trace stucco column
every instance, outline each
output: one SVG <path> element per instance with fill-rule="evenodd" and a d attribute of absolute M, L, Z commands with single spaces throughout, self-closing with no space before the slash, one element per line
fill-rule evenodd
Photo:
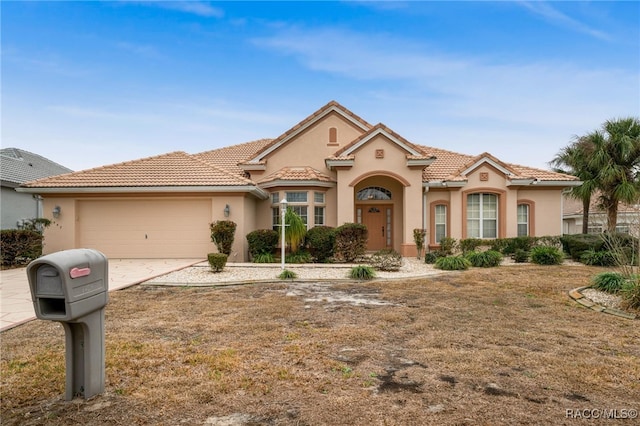
<path fill-rule="evenodd" d="M 354 208 L 354 188 L 348 184 L 348 179 L 340 178 L 340 170 L 338 173 L 337 198 L 337 222 L 336 226 L 339 226 L 345 223 L 350 223 L 355 221 Z"/>
<path fill-rule="evenodd" d="M 408 257 L 410 256 L 415 257 L 417 252 L 413 236 L 413 230 L 417 228 L 422 228 L 423 211 L 422 210 L 423 201 L 422 192 L 422 186 L 420 180 L 413 179 L 419 183 L 413 183 L 409 186 L 404 186 L 403 203 L 403 227 L 402 231 L 403 239 L 401 245 L 401 255 Z"/>

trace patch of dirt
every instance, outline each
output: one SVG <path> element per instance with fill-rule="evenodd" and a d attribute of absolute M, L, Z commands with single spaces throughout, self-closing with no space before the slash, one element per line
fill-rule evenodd
<path fill-rule="evenodd" d="M 37 320 L 1 333 L 1 409 L 3 425 L 66 425 L 70 424 L 131 425 L 360 425 L 502 425 L 575 424 L 575 419 L 566 417 L 566 409 L 640 409 L 640 322 L 603 315 L 583 307 L 567 297 L 567 290 L 585 285 L 600 268 L 532 265 L 466 271 L 403 281 L 356 283 L 278 283 L 216 288 L 162 288 L 139 286 L 113 292 L 106 310 L 106 392 L 87 400 L 64 401 L 65 384 L 64 331 L 58 323 Z"/>

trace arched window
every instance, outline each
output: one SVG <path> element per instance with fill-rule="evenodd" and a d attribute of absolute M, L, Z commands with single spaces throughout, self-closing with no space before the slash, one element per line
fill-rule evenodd
<path fill-rule="evenodd" d="M 356 196 L 357 200 L 391 200 L 392 196 L 391 191 L 381 187 L 367 187 L 357 192 Z"/>

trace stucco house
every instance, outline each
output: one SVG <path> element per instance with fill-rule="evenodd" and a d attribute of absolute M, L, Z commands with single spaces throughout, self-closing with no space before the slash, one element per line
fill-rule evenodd
<path fill-rule="evenodd" d="M 0 202 L 1 208 L 0 229 L 19 229 L 26 220 L 43 217 L 42 200 L 37 194 L 21 193 L 14 190 L 21 184 L 33 180 L 69 172 L 72 170 L 37 154 L 17 148 L 0 148 L 0 183 L 1 189 Z"/>
<path fill-rule="evenodd" d="M 578 234 L 582 233 L 583 218 L 583 206 L 582 201 L 571 197 L 567 193 L 563 205 L 563 234 Z M 636 236 L 640 236 L 640 204 L 629 204 L 620 202 L 618 206 L 618 211 L 616 228 L 616 232 L 627 233 Z M 588 233 L 598 234 L 607 230 L 607 212 L 599 206 L 597 193 L 592 198 L 589 208 L 588 229 Z"/>
<path fill-rule="evenodd" d="M 427 229 L 429 245 L 436 246 L 441 237 L 489 239 L 522 235 L 558 235 L 562 233 L 562 189 L 581 184 L 573 176 L 505 163 L 488 153 L 468 155 L 412 143 L 382 124 L 373 125 L 333 100 L 274 139 L 264 139 L 195 154 L 176 152 L 29 182 L 19 189 L 24 192 L 42 195 L 47 213 L 56 208 L 61 212 L 45 235 L 45 253 L 76 247 L 96 248 L 112 258 L 202 257 L 215 250 L 209 236 L 209 223 L 218 220 L 232 220 L 238 224 L 231 261 L 247 261 L 248 252 L 245 235 L 255 229 L 278 227 L 280 203 L 284 199 L 303 218 L 309 228 L 317 225 L 336 226 L 349 222 L 364 223 L 369 229 L 368 250 L 391 247 L 407 257 L 417 254 L 412 231 L 417 228 Z"/>

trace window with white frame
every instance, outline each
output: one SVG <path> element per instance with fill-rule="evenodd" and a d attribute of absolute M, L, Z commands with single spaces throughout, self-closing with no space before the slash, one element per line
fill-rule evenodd
<path fill-rule="evenodd" d="M 324 205 L 325 203 L 325 193 L 321 192 L 314 192 L 314 226 L 321 226 L 325 225 L 325 212 L 326 210 Z"/>
<path fill-rule="evenodd" d="M 435 232 L 435 243 L 439 244 L 441 240 L 447 236 L 447 225 L 446 221 L 447 217 L 447 205 L 436 205 L 434 210 Z"/>
<path fill-rule="evenodd" d="M 528 236 L 530 227 L 529 226 L 529 204 L 519 204 L 517 207 L 517 236 Z"/>
<path fill-rule="evenodd" d="M 470 238 L 479 238 L 483 239 L 492 238 L 497 238 L 498 222 L 498 195 L 483 193 L 478 194 L 469 194 L 467 197 L 467 236 Z"/>

